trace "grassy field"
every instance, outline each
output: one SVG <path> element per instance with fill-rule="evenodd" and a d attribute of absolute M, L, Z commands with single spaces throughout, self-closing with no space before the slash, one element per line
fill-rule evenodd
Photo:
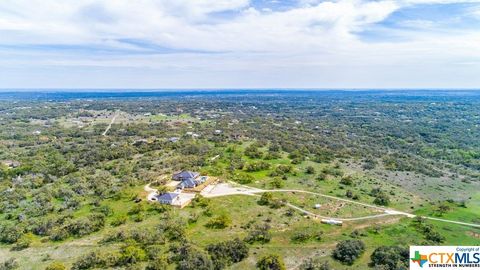
<path fill-rule="evenodd" d="M 369 216 L 382 213 L 382 211 L 373 208 L 328 198 L 312 194 L 293 192 L 287 192 L 283 193 L 273 192 L 274 198 L 276 198 L 285 201 L 318 215 L 329 217 L 342 218 L 349 218 Z M 320 204 L 320 208 L 315 208 L 315 204 Z"/>

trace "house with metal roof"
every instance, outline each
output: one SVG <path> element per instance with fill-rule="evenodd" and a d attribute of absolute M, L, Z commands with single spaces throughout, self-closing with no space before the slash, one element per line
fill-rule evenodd
<path fill-rule="evenodd" d="M 171 205 L 175 203 L 175 202 L 179 200 L 179 193 L 175 193 L 169 192 L 170 193 L 165 193 L 157 197 L 157 200 L 161 203 L 165 204 L 169 204 Z"/>
<path fill-rule="evenodd" d="M 192 178 L 189 178 L 184 180 L 178 185 L 178 188 L 182 189 L 185 188 L 194 188 L 200 183 Z"/>
<path fill-rule="evenodd" d="M 172 179 L 178 181 L 184 181 L 188 179 L 193 179 L 197 178 L 200 174 L 197 172 L 186 171 L 182 171 L 174 174 L 173 175 Z"/>

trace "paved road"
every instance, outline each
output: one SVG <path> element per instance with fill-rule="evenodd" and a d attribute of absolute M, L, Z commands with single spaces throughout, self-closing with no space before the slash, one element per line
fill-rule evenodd
<path fill-rule="evenodd" d="M 111 121 L 104 132 L 103 131 L 102 136 L 106 136 L 112 125 L 115 121 L 118 115 L 118 112 L 116 112 L 112 119 L 111 120 Z"/>

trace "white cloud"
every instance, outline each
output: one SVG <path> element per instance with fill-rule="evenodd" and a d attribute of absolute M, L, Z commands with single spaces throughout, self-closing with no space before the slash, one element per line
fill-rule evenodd
<path fill-rule="evenodd" d="M 404 7 L 419 4 L 441 4 L 458 2 L 451 0 L 389 0 L 369 1 L 365 0 L 299 1 L 298 6 L 277 10 L 257 9 L 247 0 L 75 0 L 2 0 L 0 4 L 0 44 L 9 48 L 0 49 L 0 68 L 85 67 L 139 69 L 144 68 L 170 74 L 174 70 L 198 79 L 193 73 L 200 72 L 206 74 L 210 71 L 214 80 L 218 74 L 228 74 L 228 78 L 245 75 L 252 78 L 252 72 L 265 75 L 269 84 L 278 81 L 271 78 L 276 75 L 285 77 L 288 71 L 315 84 L 315 78 L 305 78 L 298 71 L 310 74 L 316 72 L 331 74 L 337 72 L 339 76 L 351 76 L 346 71 L 355 74 L 398 68 L 399 72 L 409 73 L 406 67 L 414 65 L 432 69 L 430 73 L 440 72 L 439 66 L 465 62 L 477 63 L 480 58 L 479 43 L 479 31 L 458 31 L 428 32 L 432 27 L 431 21 L 414 18 L 403 23 L 422 28 L 423 32 L 389 29 L 402 37 L 401 41 L 378 38 L 375 42 L 366 42 L 358 35 Z M 77 50 L 45 50 L 31 45 L 67 45 L 82 48 L 81 53 Z M 138 52 L 155 51 L 155 47 L 174 50 L 170 54 L 152 53 L 140 56 Z M 103 53 L 95 51 L 97 47 L 114 51 L 122 50 L 122 54 Z M 352 76 L 359 82 L 365 83 L 360 75 Z"/>

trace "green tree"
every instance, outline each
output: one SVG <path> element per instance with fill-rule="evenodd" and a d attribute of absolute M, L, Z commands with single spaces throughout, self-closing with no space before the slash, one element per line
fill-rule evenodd
<path fill-rule="evenodd" d="M 360 240 L 353 239 L 355 240 L 348 240 L 340 241 L 337 245 L 333 253 L 333 257 L 343 263 L 348 264 L 353 264 L 354 261 L 364 252 L 365 248 L 365 244 Z"/>
<path fill-rule="evenodd" d="M 206 226 L 210 228 L 218 229 L 222 229 L 228 227 L 232 222 L 230 216 L 225 213 L 223 213 L 218 216 L 212 219 L 208 222 L 207 222 Z"/>
<path fill-rule="evenodd" d="M 121 253 L 121 262 L 124 264 L 135 264 L 141 261 L 145 261 L 147 257 L 146 252 L 132 241 L 132 243 L 129 243 L 123 247 L 122 246 Z"/>
<path fill-rule="evenodd" d="M 265 192 L 264 194 L 263 192 L 258 202 L 259 205 L 269 205 L 273 199 L 273 194 L 269 192 Z"/>
<path fill-rule="evenodd" d="M 308 174 L 315 174 L 315 168 L 312 166 L 307 166 L 306 169 L 305 173 L 306 172 Z"/>
<path fill-rule="evenodd" d="M 301 264 L 299 268 L 301 270 L 329 270 L 332 268 L 331 267 L 328 261 L 322 261 L 317 258 L 311 258 L 309 259 L 308 259 Z"/>
<path fill-rule="evenodd" d="M 231 264 L 239 262 L 248 257 L 249 248 L 244 242 L 237 238 L 236 239 L 209 245 L 206 249 L 210 255 L 213 261 L 214 267 L 218 270 L 223 269 Z"/>
<path fill-rule="evenodd" d="M 245 239 L 246 242 L 251 244 L 257 242 L 264 243 L 268 243 L 271 239 L 271 235 L 269 231 L 270 227 L 267 223 L 263 225 L 258 225 L 251 229 Z"/>
<path fill-rule="evenodd" d="M 177 270 L 214 270 L 214 266 L 212 261 L 210 257 L 203 251 L 193 247 L 191 244 L 185 243 L 174 251 L 176 255 L 174 258 L 178 263 L 177 266 Z"/>
<path fill-rule="evenodd" d="M 278 255 L 274 254 L 270 254 L 262 257 L 258 260 L 256 265 L 258 269 L 263 270 L 286 270 L 286 267 L 284 263 L 282 258 Z"/>
<path fill-rule="evenodd" d="M 385 193 L 384 192 L 379 192 L 374 200 L 374 203 L 378 205 L 384 206 L 388 206 L 390 202 L 390 200 L 389 196 Z"/>
<path fill-rule="evenodd" d="M 271 187 L 274 188 L 280 188 L 284 187 L 284 182 L 279 177 L 275 177 L 275 179 L 274 177 L 270 183 Z"/>
<path fill-rule="evenodd" d="M 401 247 L 397 246 L 380 246 L 374 250 L 371 256 L 371 262 L 373 266 L 382 266 L 387 270 L 404 270 L 408 269 L 409 259 L 409 252 L 408 248 Z"/>
<path fill-rule="evenodd" d="M 164 270 L 168 269 L 169 263 L 168 265 L 168 260 L 164 256 L 161 256 L 157 257 L 151 261 L 149 263 L 146 267 L 145 270 Z"/>

